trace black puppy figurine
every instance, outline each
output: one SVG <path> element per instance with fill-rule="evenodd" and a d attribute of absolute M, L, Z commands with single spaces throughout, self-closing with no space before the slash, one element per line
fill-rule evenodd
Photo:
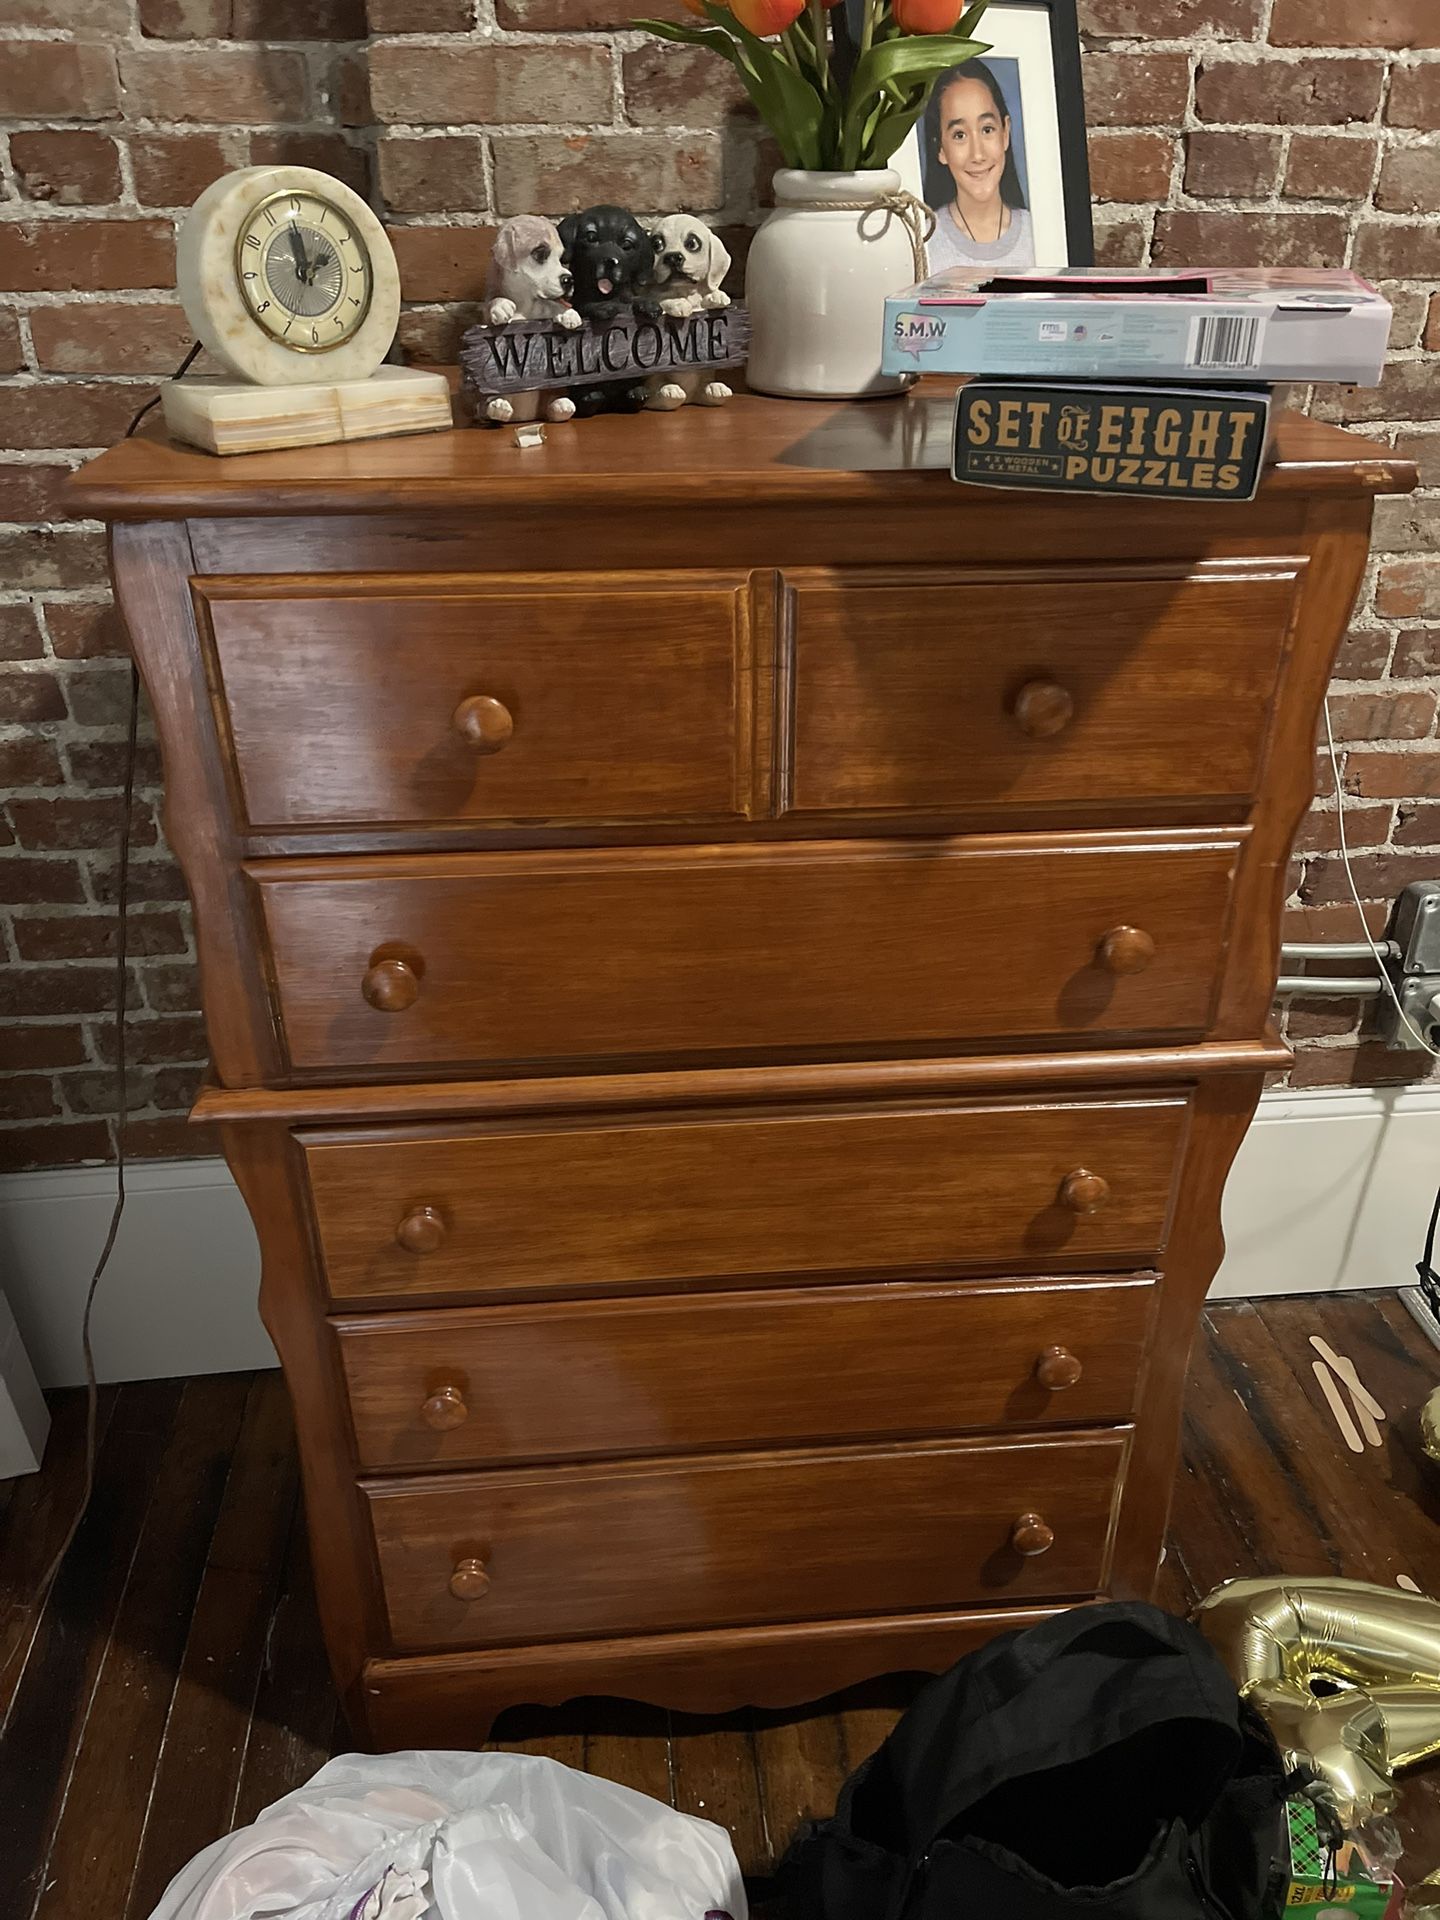
<path fill-rule="evenodd" d="M 644 318 L 659 319 L 660 307 L 641 293 L 654 259 L 650 237 L 628 210 L 614 205 L 599 205 L 561 219 L 558 225 L 567 263 L 574 280 L 572 303 L 587 321 L 608 325 L 628 308 Z M 570 395 L 581 417 L 608 411 L 639 411 L 645 403 L 645 386 L 622 380 L 571 388 Z"/>

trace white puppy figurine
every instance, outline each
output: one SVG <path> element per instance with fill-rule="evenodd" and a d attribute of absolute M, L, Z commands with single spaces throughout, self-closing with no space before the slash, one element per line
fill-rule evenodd
<path fill-rule="evenodd" d="M 702 220 L 680 213 L 647 223 L 655 256 L 648 288 L 666 316 L 683 317 L 731 305 L 721 285 L 731 266 L 731 257 L 721 241 Z M 710 373 L 651 376 L 646 407 L 652 410 L 673 411 L 692 401 L 707 405 L 722 405 L 732 397 L 733 389 Z"/>
<path fill-rule="evenodd" d="M 492 250 L 486 288 L 485 317 L 490 326 L 503 327 L 519 320 L 552 320 L 566 330 L 579 330 L 584 321 L 569 301 L 574 282 L 564 264 L 564 248 L 556 224 L 543 216 L 527 215 L 510 218 L 499 228 Z M 546 419 L 559 422 L 574 418 L 575 404 L 565 396 L 547 397 L 539 391 L 492 397 L 486 404 L 486 417 L 500 423 L 538 419 L 542 411 Z"/>

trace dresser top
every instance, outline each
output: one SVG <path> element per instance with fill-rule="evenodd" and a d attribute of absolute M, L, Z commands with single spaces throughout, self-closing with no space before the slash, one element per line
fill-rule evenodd
<path fill-rule="evenodd" d="M 753 508 L 784 501 L 831 505 L 888 501 L 947 485 L 954 389 L 921 388 L 896 401 L 805 403 L 740 394 L 723 409 L 616 415 L 550 428 L 545 446 L 521 451 L 509 431 L 477 428 L 223 458 L 180 445 L 158 430 L 123 441 L 79 470 L 65 490 L 72 514 L 110 520 L 239 515 L 321 514 L 515 506 L 517 493 L 536 508 L 602 506 L 654 511 L 669 502 Z M 1284 413 L 1276 426 L 1276 461 L 1266 472 L 1261 492 L 1379 494 L 1408 492 L 1417 484 L 1414 466 L 1378 443 L 1296 414 Z M 967 488 L 968 500 L 1013 501 L 1013 495 Z M 1113 503 L 1075 500 L 1081 510 Z"/>

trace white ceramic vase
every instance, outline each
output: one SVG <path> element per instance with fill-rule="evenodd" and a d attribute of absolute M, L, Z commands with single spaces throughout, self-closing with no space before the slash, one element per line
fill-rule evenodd
<path fill-rule="evenodd" d="M 905 220 L 884 209 L 862 213 L 854 206 L 900 190 L 900 175 L 887 168 L 852 172 L 781 170 L 774 177 L 775 206 L 751 244 L 745 294 L 753 332 L 746 377 L 750 388 L 777 396 L 811 399 L 866 397 L 900 392 L 912 383 L 910 375 L 881 375 L 884 298 L 915 283 L 913 242 Z"/>

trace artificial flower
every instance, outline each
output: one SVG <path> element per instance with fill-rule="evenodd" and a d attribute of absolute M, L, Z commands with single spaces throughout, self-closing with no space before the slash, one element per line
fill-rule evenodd
<path fill-rule="evenodd" d="M 893 22 L 902 32 L 920 34 L 941 34 L 953 32 L 964 8 L 965 0 L 892 0 Z"/>

